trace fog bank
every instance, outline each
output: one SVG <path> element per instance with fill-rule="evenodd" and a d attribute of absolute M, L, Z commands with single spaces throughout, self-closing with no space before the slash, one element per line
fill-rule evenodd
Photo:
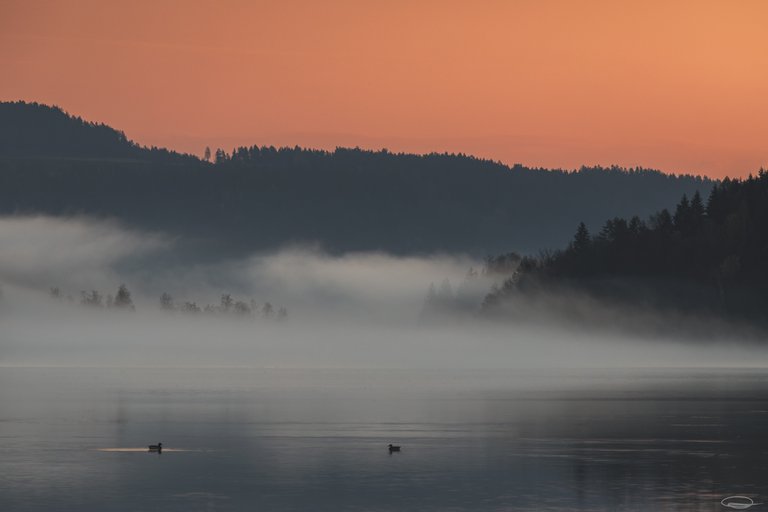
<path fill-rule="evenodd" d="M 173 240 L 158 233 L 140 233 L 109 222 L 78 218 L 17 217 L 0 219 L 0 365 L 209 366 L 359 368 L 481 368 L 651 366 L 762 366 L 768 362 L 761 347 L 725 337 L 716 343 L 696 344 L 660 336 L 630 336 L 617 329 L 586 331 L 543 315 L 530 315 L 530 321 L 512 324 L 491 321 L 475 314 L 494 279 L 481 275 L 469 281 L 466 273 L 482 263 L 460 255 L 400 258 L 382 254 L 351 254 L 333 257 L 311 249 L 292 248 L 233 261 L 174 264 L 164 256 L 178 249 Z M 428 322 L 422 315 L 429 285 L 462 300 L 463 310 Z M 134 310 L 81 305 L 81 293 L 95 290 L 111 296 L 123 282 L 130 291 Z M 182 310 L 185 303 L 196 303 L 201 311 L 194 314 Z M 173 298 L 166 310 L 161 309 L 160 296 L 164 293 Z M 231 308 L 222 301 L 223 293 L 232 296 Z M 285 308 L 286 317 L 277 319 L 278 308 Z M 59 288 L 56 298 L 50 295 L 51 287 Z"/>

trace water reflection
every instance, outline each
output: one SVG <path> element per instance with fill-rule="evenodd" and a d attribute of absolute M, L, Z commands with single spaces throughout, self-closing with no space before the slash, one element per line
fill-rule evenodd
<path fill-rule="evenodd" d="M 448 372 L 322 370 L 76 369 L 2 368 L 0 382 L 0 510 L 10 510 L 408 510 L 719 510 L 722 497 L 745 494 L 760 502 L 767 468 L 768 387 L 764 372 L 689 371 L 579 372 L 551 374 L 494 371 Z M 162 455 L 148 453 L 146 446 L 159 438 L 165 442 Z M 403 451 L 391 457 L 387 445 L 402 445 Z"/>

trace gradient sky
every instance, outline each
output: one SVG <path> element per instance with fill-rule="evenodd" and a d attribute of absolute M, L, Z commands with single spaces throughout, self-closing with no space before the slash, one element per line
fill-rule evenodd
<path fill-rule="evenodd" d="M 57 104 L 72 113 L 117 127 L 139 142 L 201 154 L 205 147 L 263 144 L 321 147 L 354 146 L 416 152 L 441 151 L 463 152 L 525 165 L 573 168 L 585 164 L 640 165 L 675 172 L 743 176 L 768 164 L 768 2 L 762 1 L 439 1 L 222 1 L 160 0 L 0 1 L 0 100 L 22 99 Z"/>

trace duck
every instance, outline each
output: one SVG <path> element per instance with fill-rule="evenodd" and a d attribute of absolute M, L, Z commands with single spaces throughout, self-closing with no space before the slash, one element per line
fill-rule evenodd
<path fill-rule="evenodd" d="M 154 452 L 161 453 L 162 451 L 162 443 L 158 443 L 157 445 L 149 445 L 149 447 L 148 447 L 150 452 Z"/>
<path fill-rule="evenodd" d="M 400 452 L 401 450 L 401 446 L 397 446 L 392 444 L 389 444 L 388 447 L 390 453 L 395 452 Z"/>

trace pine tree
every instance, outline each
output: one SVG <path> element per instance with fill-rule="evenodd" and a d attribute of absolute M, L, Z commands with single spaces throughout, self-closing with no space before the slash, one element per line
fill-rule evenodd
<path fill-rule="evenodd" d="M 584 222 L 581 222 L 578 227 L 572 243 L 572 247 L 574 251 L 580 252 L 588 249 L 591 243 L 591 237 L 587 228 Z"/>
<path fill-rule="evenodd" d="M 690 204 L 688 199 L 686 195 L 684 194 L 679 204 L 677 205 L 673 220 L 675 228 L 681 231 L 686 230 L 689 224 L 690 216 Z"/>
<path fill-rule="evenodd" d="M 696 191 L 691 201 L 690 205 L 691 217 L 695 220 L 697 225 L 699 221 L 703 218 L 705 211 L 700 193 Z"/>
<path fill-rule="evenodd" d="M 111 305 L 116 308 L 122 308 L 132 310 L 136 309 L 135 308 L 132 301 L 131 294 L 125 285 L 121 283 Z"/>

